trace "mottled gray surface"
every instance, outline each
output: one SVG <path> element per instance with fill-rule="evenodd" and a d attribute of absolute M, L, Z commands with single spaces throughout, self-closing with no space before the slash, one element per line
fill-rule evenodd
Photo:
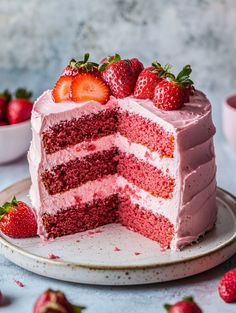
<path fill-rule="evenodd" d="M 125 57 L 138 56 L 148 65 L 152 60 L 157 58 L 162 62 L 169 62 L 175 65 L 176 71 L 186 63 L 192 64 L 194 70 L 193 77 L 197 86 L 206 92 L 218 107 L 224 95 L 236 88 L 236 42 L 235 38 L 236 20 L 236 0 L 181 0 L 150 0 L 146 1 L 138 0 L 88 0 L 50 0 L 46 1 L 36 0 L 0 0 L 0 32 L 1 38 L 0 61 L 0 86 L 14 88 L 21 84 L 33 89 L 36 98 L 45 88 L 52 87 L 55 80 L 63 67 L 71 57 L 80 57 L 85 51 L 89 51 L 96 60 L 105 55 L 119 52 Z"/>

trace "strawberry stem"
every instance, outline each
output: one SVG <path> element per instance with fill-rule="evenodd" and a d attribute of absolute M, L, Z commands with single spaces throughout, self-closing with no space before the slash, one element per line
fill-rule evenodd
<path fill-rule="evenodd" d="M 82 311 L 82 310 L 86 309 L 86 307 L 74 305 L 72 305 L 73 313 L 81 313 Z"/>
<path fill-rule="evenodd" d="M 164 304 L 164 307 L 167 312 L 171 309 L 172 305 L 168 304 Z"/>
<path fill-rule="evenodd" d="M 109 64 L 117 62 L 121 60 L 121 56 L 120 55 L 116 53 L 114 56 L 109 56 L 107 57 L 105 62 L 101 63 L 98 68 L 99 71 L 104 71 L 107 67 Z"/>
<path fill-rule="evenodd" d="M 15 196 L 14 196 L 11 201 L 12 202 L 7 202 L 2 206 L 0 208 L 0 221 L 3 217 L 3 216 L 11 210 L 11 208 L 18 205 L 18 202 Z"/>
<path fill-rule="evenodd" d="M 170 77 L 169 78 L 173 77 L 174 79 L 174 76 L 171 72 L 170 74 L 170 69 L 173 67 L 169 64 L 166 64 L 163 68 L 162 66 L 158 61 L 154 61 L 152 64 L 152 66 L 155 68 L 151 70 L 153 71 L 151 72 L 157 73 L 158 77 L 163 78 L 163 79 L 166 78 Z"/>
<path fill-rule="evenodd" d="M 89 53 L 85 53 L 82 61 L 76 61 L 75 59 L 71 59 L 68 65 L 72 67 L 72 69 L 77 69 L 82 68 L 86 70 L 88 72 L 92 70 L 94 69 L 92 68 L 97 68 L 98 66 L 98 64 L 93 62 L 88 62 L 90 55 Z"/>
<path fill-rule="evenodd" d="M 175 77 L 171 80 L 177 84 L 184 86 L 182 87 L 186 87 L 193 86 L 194 85 L 193 81 L 190 79 L 190 75 L 192 71 L 192 69 L 190 65 L 185 65 L 181 71 L 179 73 L 175 79 Z"/>
<path fill-rule="evenodd" d="M 186 301 L 194 303 L 192 302 L 194 302 L 194 298 L 191 296 L 187 296 L 189 297 L 184 297 L 183 300 Z"/>
<path fill-rule="evenodd" d="M 0 98 L 4 98 L 7 103 L 9 103 L 12 97 L 11 93 L 7 90 L 9 89 L 5 89 L 1 94 L 0 92 Z"/>
<path fill-rule="evenodd" d="M 15 97 L 19 99 L 30 99 L 32 96 L 32 92 L 30 91 L 28 91 L 24 88 L 18 88 L 15 92 Z"/>

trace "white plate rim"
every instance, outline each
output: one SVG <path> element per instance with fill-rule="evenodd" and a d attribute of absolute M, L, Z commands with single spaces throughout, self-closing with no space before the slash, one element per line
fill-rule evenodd
<path fill-rule="evenodd" d="M 125 266 L 115 265 L 111 266 L 103 265 L 81 264 L 73 262 L 68 262 L 61 260 L 53 259 L 49 259 L 26 251 L 9 242 L 5 236 L 0 233 L 0 243 L 6 248 L 11 249 L 15 252 L 31 259 L 35 259 L 37 261 L 46 263 L 57 266 L 64 267 L 78 268 L 92 270 L 107 270 L 111 271 L 124 270 L 139 270 L 152 269 L 171 266 L 180 264 L 184 264 L 187 262 L 195 261 L 199 259 L 213 255 L 221 250 L 231 246 L 236 245 L 236 231 L 234 236 L 224 243 L 213 249 L 207 252 L 202 253 L 196 256 L 185 258 L 181 260 L 159 263 L 155 263 L 143 265 L 129 265 Z M 3 193 L 8 193 L 14 188 L 19 187 L 22 185 L 30 185 L 30 178 L 25 178 L 6 188 L 0 192 L 0 198 Z M 217 187 L 217 192 L 227 196 L 231 201 L 236 203 L 236 197 L 229 192 L 223 189 L 224 188 Z M 236 207 L 230 206 L 231 210 L 236 217 Z"/>

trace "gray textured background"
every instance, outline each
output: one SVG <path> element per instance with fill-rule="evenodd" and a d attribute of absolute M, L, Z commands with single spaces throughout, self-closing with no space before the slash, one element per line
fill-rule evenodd
<path fill-rule="evenodd" d="M 193 70 L 193 76 L 196 86 L 206 92 L 214 104 L 214 118 L 219 119 L 221 102 L 225 95 L 236 89 L 236 0 L 228 0 L 141 0 L 49 0 L 45 1 L 37 0 L 0 0 L 0 34 L 1 38 L 0 61 L 0 88 L 14 88 L 18 86 L 26 86 L 32 89 L 36 98 L 45 89 L 52 87 L 55 80 L 68 60 L 72 57 L 80 57 L 85 51 L 89 51 L 95 60 L 105 55 L 118 52 L 125 57 L 139 56 L 147 66 L 156 58 L 162 62 L 172 63 L 177 71 L 186 63 L 192 64 Z"/>

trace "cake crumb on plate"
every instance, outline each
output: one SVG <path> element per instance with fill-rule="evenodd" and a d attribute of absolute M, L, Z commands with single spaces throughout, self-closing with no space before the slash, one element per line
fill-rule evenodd
<path fill-rule="evenodd" d="M 24 287 L 25 286 L 21 281 L 17 280 L 15 280 L 16 285 L 20 287 Z"/>

